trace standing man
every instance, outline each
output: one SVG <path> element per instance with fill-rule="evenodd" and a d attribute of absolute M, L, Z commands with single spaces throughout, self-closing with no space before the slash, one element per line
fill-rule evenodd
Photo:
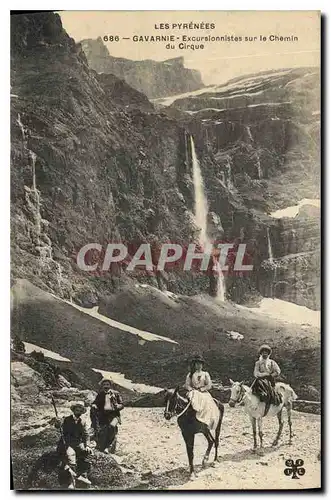
<path fill-rule="evenodd" d="M 110 450 L 110 446 L 115 452 L 116 441 L 116 437 L 118 430 L 118 426 L 121 422 L 120 412 L 124 407 L 122 398 L 119 392 L 111 388 L 111 379 L 103 378 L 100 383 L 100 390 L 91 408 L 91 418 L 96 434 L 98 449 L 107 454 Z"/>

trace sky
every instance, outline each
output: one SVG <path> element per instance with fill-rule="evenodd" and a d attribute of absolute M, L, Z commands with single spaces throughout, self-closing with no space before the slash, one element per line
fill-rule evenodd
<path fill-rule="evenodd" d="M 305 66 L 319 66 L 320 52 L 320 20 L 318 11 L 61 11 L 60 14 L 65 31 L 78 42 L 86 38 L 95 38 L 106 35 L 119 36 L 119 42 L 105 42 L 110 55 L 134 60 L 151 59 L 159 61 L 184 55 L 185 66 L 199 70 L 206 85 L 220 83 L 237 76 L 264 70 Z M 186 42 L 197 44 L 204 43 L 204 50 L 182 50 L 178 48 L 177 36 L 194 36 L 220 36 L 257 37 L 256 41 L 203 42 Z M 166 49 L 166 43 L 135 42 L 131 39 L 135 35 L 151 36 L 164 35 L 176 35 L 176 47 L 173 51 Z M 172 24 L 187 23 L 215 23 L 215 29 L 196 29 L 192 30 L 172 28 Z M 298 37 L 298 41 L 269 41 L 269 35 Z M 160 29 L 161 23 L 170 25 L 170 29 Z M 260 35 L 266 37 L 266 41 L 260 41 Z M 123 41 L 123 37 L 131 38 Z"/>

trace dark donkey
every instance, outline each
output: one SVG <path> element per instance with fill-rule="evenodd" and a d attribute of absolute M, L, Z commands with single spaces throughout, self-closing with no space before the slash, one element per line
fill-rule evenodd
<path fill-rule="evenodd" d="M 186 446 L 189 463 L 191 478 L 193 479 L 195 474 L 193 462 L 194 456 L 194 438 L 195 434 L 202 433 L 206 438 L 208 442 L 208 446 L 202 461 L 202 466 L 205 466 L 208 460 L 213 444 L 215 447 L 215 454 L 214 461 L 216 461 L 218 457 L 219 438 L 224 411 L 224 407 L 223 404 L 216 400 L 215 401 L 219 409 L 220 417 L 215 432 L 215 439 L 212 435 L 207 425 L 196 419 L 196 412 L 192 407 L 189 401 L 178 394 L 179 388 L 178 386 L 174 391 L 168 391 L 165 402 L 166 406 L 164 413 L 164 417 L 168 420 L 177 415 L 177 422 L 181 430 Z"/>

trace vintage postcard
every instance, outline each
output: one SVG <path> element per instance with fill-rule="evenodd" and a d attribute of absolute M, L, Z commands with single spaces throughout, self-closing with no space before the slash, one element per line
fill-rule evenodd
<path fill-rule="evenodd" d="M 11 454 L 14 490 L 286 490 L 321 489 L 320 190 L 320 11 L 59 11 L 11 15 Z"/>

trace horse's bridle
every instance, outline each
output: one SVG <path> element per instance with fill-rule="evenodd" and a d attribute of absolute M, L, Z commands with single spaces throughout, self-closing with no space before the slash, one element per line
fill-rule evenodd
<path fill-rule="evenodd" d="M 178 405 L 178 399 L 180 398 L 176 398 L 176 402 L 172 411 L 170 413 L 169 408 L 170 397 L 167 401 L 166 407 L 164 413 L 165 415 L 168 414 L 170 419 L 175 416 L 178 418 L 184 414 L 190 406 L 191 402 L 189 401 L 182 411 L 179 413 L 176 412 Z"/>
<path fill-rule="evenodd" d="M 246 392 L 243 386 L 241 384 L 240 388 L 240 392 L 238 397 L 239 398 L 235 400 L 231 398 L 230 398 L 229 402 L 238 403 L 239 405 L 242 401 L 244 397 Z"/>

